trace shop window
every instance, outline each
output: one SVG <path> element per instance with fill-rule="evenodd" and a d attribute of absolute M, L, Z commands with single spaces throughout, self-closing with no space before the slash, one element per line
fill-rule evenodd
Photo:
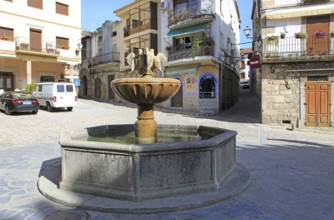
<path fill-rule="evenodd" d="M 202 77 L 200 81 L 199 88 L 199 97 L 202 98 L 215 98 L 215 86 L 216 84 L 215 79 L 209 76 L 205 77 Z"/>

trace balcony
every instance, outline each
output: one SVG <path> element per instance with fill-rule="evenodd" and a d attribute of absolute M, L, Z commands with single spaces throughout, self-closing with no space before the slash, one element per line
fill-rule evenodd
<path fill-rule="evenodd" d="M 134 22 L 134 20 L 132 25 L 129 25 L 127 26 L 123 29 L 124 33 L 124 37 L 127 37 L 134 34 L 147 30 L 151 29 L 156 30 L 157 30 L 157 21 L 155 20 L 147 19 L 145 20 Z"/>
<path fill-rule="evenodd" d="M 287 37 L 283 39 L 278 38 L 271 40 L 267 38 L 263 40 L 263 46 L 262 50 L 263 54 L 263 58 L 273 58 L 278 59 L 276 58 L 289 59 L 313 59 L 316 57 L 320 57 L 324 58 L 326 57 L 332 59 L 334 58 L 334 39 L 330 35 L 326 35 L 321 37 L 309 36 L 305 38 Z"/>
<path fill-rule="evenodd" d="M 212 9 L 212 5 L 207 3 L 209 2 L 208 1 L 204 1 L 198 0 L 197 1 L 193 1 L 190 3 L 183 3 L 176 5 L 174 11 L 173 10 L 168 12 L 168 25 L 170 26 L 189 19 L 198 19 L 202 18 L 203 19 L 209 16 L 210 20 L 212 18 L 213 14 Z"/>
<path fill-rule="evenodd" d="M 169 48 L 167 48 L 168 52 L 168 61 L 173 61 L 186 58 L 191 58 L 197 56 L 214 56 L 214 46 L 212 45 L 201 45 L 198 47 L 194 47 L 190 44 L 182 44 L 180 45 L 176 45 Z"/>
<path fill-rule="evenodd" d="M 91 58 L 90 64 L 90 68 L 91 67 L 95 66 L 112 62 L 119 62 L 120 60 L 119 56 L 119 52 L 110 52 L 110 53 L 99 55 Z"/>
<path fill-rule="evenodd" d="M 55 42 L 45 41 L 41 41 L 37 39 L 33 39 L 20 37 L 16 37 L 15 40 L 15 47 L 17 52 L 23 52 L 24 54 L 24 51 L 31 52 L 36 52 L 48 54 L 53 55 L 58 55 L 59 53 L 57 50 Z"/>

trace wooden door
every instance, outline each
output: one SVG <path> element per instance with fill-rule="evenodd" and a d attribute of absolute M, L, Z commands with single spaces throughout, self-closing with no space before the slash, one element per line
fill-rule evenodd
<path fill-rule="evenodd" d="M 30 48 L 32 51 L 36 51 L 41 52 L 42 50 L 42 31 L 40 30 L 34 29 L 30 29 Z"/>
<path fill-rule="evenodd" d="M 311 16 L 307 18 L 307 23 L 306 27 L 308 39 L 307 37 L 307 54 L 308 56 L 317 55 L 325 55 L 329 53 L 329 35 L 328 37 L 329 29 L 330 17 L 326 15 L 327 16 Z M 325 36 L 320 36 L 315 34 L 318 32 L 319 33 L 321 32 L 325 34 Z"/>
<path fill-rule="evenodd" d="M 310 82 L 306 82 L 306 104 L 305 102 L 306 108 L 306 117 L 305 121 L 307 126 L 330 126 L 330 115 L 331 117 L 330 108 L 330 82 L 326 81 L 317 82 L 309 81 Z"/>

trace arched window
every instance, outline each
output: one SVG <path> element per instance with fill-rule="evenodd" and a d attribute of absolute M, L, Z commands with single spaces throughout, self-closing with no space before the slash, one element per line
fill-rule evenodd
<path fill-rule="evenodd" d="M 200 81 L 199 86 L 199 97 L 202 98 L 215 98 L 215 87 L 216 83 L 214 78 L 209 76 L 203 76 Z"/>

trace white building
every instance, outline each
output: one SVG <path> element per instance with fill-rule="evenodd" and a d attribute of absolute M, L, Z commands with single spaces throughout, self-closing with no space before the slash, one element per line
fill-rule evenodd
<path fill-rule="evenodd" d="M 239 91 L 239 72 L 240 50 L 239 46 L 240 34 L 239 30 L 240 26 L 240 16 L 236 0 L 224 0 L 220 1 L 206 0 L 165 0 L 160 3 L 160 7 L 162 11 L 161 18 L 161 35 L 163 39 L 161 41 L 160 50 L 169 55 L 165 76 L 178 79 L 182 82 L 182 87 L 179 92 L 169 101 L 164 103 L 164 107 L 179 110 L 193 111 L 203 114 L 217 114 L 222 111 L 231 107 L 238 101 Z"/>
<path fill-rule="evenodd" d="M 71 81 L 78 76 L 76 65 L 80 63 L 81 35 L 81 0 L 34 0 L 20 1 L 6 0 L 0 2 L 0 89 L 8 90 L 23 89 L 30 83 L 48 81 Z"/>

